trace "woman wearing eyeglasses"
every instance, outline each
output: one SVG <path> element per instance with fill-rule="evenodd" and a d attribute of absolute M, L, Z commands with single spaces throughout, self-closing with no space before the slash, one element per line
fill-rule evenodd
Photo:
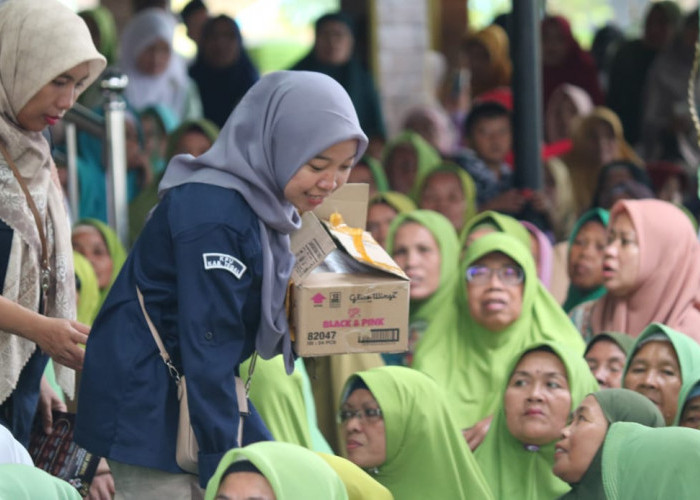
<path fill-rule="evenodd" d="M 338 418 L 344 442 L 345 457 L 368 472 L 389 490 L 397 500 L 436 498 L 445 499 L 492 499 L 493 495 L 450 413 L 446 397 L 440 387 L 426 375 L 406 367 L 388 366 L 360 372 L 350 377 L 345 385 Z"/>
<path fill-rule="evenodd" d="M 584 350 L 583 340 L 561 308 L 538 279 L 535 263 L 529 249 L 514 237 L 504 233 L 490 233 L 475 241 L 469 246 L 460 266 L 460 279 L 453 290 L 452 299 L 456 307 L 446 305 L 430 326 L 416 349 L 413 367 L 428 374 L 444 388 L 454 409 L 454 414 L 471 448 L 475 449 L 482 440 L 499 401 L 499 393 L 508 376 L 506 364 L 527 345 L 537 342 L 555 341 L 582 355 Z"/>

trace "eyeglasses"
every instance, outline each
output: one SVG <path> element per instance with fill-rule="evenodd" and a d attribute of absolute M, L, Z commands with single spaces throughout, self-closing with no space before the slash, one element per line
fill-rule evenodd
<path fill-rule="evenodd" d="M 491 268 L 479 265 L 467 267 L 465 278 L 469 282 L 478 285 L 484 285 L 489 283 L 495 273 L 503 285 L 510 286 L 518 285 L 524 281 L 524 272 L 520 267 L 514 266 L 506 266 L 499 268 Z"/>
<path fill-rule="evenodd" d="M 367 409 L 351 410 L 340 410 L 338 414 L 338 423 L 345 423 L 354 418 L 358 418 L 362 422 L 366 421 L 369 422 L 376 422 L 382 419 L 382 412 L 380 408 L 365 408 Z"/>

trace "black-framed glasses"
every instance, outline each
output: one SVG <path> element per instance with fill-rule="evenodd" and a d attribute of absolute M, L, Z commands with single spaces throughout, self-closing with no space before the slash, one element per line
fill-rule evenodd
<path fill-rule="evenodd" d="M 467 267 L 465 277 L 468 282 L 478 285 L 484 285 L 489 283 L 495 273 L 503 285 L 509 286 L 520 285 L 524 280 L 524 273 L 523 269 L 517 266 L 508 265 L 498 268 L 490 268 L 486 266 L 478 265 Z"/>
<path fill-rule="evenodd" d="M 354 418 L 358 418 L 362 422 L 366 421 L 369 422 L 375 422 L 382 419 L 383 415 L 380 408 L 364 408 L 366 409 L 352 410 L 340 410 L 337 417 L 339 423 L 345 423 Z"/>

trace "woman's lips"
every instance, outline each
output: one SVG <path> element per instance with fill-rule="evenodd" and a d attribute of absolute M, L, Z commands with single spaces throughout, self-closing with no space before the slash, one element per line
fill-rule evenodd
<path fill-rule="evenodd" d="M 346 444 L 346 449 L 348 450 L 352 450 L 360 447 L 361 445 L 362 447 L 361 443 L 358 442 L 353 440 L 349 440 Z"/>
<path fill-rule="evenodd" d="M 543 411 L 539 409 L 535 408 L 532 408 L 525 411 L 525 413 L 526 416 L 540 416 L 544 415 Z"/>
<path fill-rule="evenodd" d="M 489 299 L 482 301 L 482 305 L 485 310 L 489 312 L 497 312 L 503 310 L 507 305 L 505 300 L 499 299 Z"/>
<path fill-rule="evenodd" d="M 60 117 L 58 116 L 53 116 L 45 115 L 45 120 L 48 125 L 52 126 L 56 124 L 60 119 Z"/>

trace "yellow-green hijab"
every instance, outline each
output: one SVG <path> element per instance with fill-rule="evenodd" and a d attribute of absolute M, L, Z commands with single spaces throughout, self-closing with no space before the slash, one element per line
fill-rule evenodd
<path fill-rule="evenodd" d="M 76 277 L 76 282 L 80 282 L 79 296 L 77 307 L 77 321 L 91 326 L 99 310 L 101 301 L 97 278 L 94 270 L 90 262 L 80 253 L 73 251 L 74 269 Z"/>
<path fill-rule="evenodd" d="M 335 471 L 320 457 L 314 452 L 295 444 L 273 441 L 262 441 L 244 447 L 232 449 L 224 455 L 215 472 L 208 482 L 205 494 L 205 500 L 214 500 L 225 471 L 234 463 L 240 461 L 250 461 L 271 484 L 277 500 L 348 500 L 348 495 L 345 486 Z"/>
<path fill-rule="evenodd" d="M 488 499 L 493 498 L 489 487 L 482 474 L 459 429 L 451 416 L 444 394 L 438 384 L 423 374 L 409 368 L 396 366 L 386 366 L 358 373 L 348 379 L 344 390 L 345 398 L 356 377 L 366 384 L 382 411 L 386 435 L 386 461 L 373 472 L 375 479 L 388 488 L 397 500 L 452 499 Z"/>
<path fill-rule="evenodd" d="M 420 181 L 430 172 L 439 166 L 442 160 L 438 151 L 434 148 L 417 133 L 412 131 L 403 131 L 386 144 L 383 151 L 381 163 L 386 170 L 387 161 L 395 148 L 400 145 L 406 144 L 410 144 L 416 152 L 417 160 L 417 170 L 415 180 L 412 189 L 407 195 L 416 203 L 419 197 Z M 394 189 L 391 185 L 389 189 Z"/>
<path fill-rule="evenodd" d="M 428 374 L 444 388 L 454 409 L 458 425 L 463 428 L 470 427 L 487 416 L 492 415 L 500 404 L 499 395 L 508 377 L 506 363 L 528 345 L 538 342 L 554 341 L 566 346 L 582 356 L 585 346 L 583 339 L 557 302 L 539 281 L 531 251 L 515 238 L 505 233 L 490 233 L 475 241 L 468 249 L 461 263 L 452 296 L 441 309 L 416 348 L 413 367 Z M 518 319 L 500 332 L 491 332 L 473 319 L 469 311 L 465 274 L 467 268 L 480 258 L 494 252 L 503 253 L 515 261 L 524 271 L 522 310 Z"/>
<path fill-rule="evenodd" d="M 607 433 L 603 448 L 602 468 L 603 472 L 603 482 L 606 500 L 631 500 L 692 499 L 697 498 L 700 491 L 700 475 L 697 468 L 700 463 L 700 431 L 693 429 L 676 427 L 652 428 L 636 423 L 620 422 L 612 425 Z"/>
<path fill-rule="evenodd" d="M 511 434 L 507 426 L 503 403 L 503 399 L 510 375 L 525 354 L 540 347 L 549 348 L 559 357 L 566 369 L 571 398 L 571 412 L 577 407 L 586 395 L 597 390 L 598 386 L 587 364 L 579 352 L 555 342 L 537 342 L 521 350 L 511 358 L 506 371 L 506 378 L 499 389 L 499 408 L 495 415 L 485 439 L 475 452 L 476 458 L 496 498 L 503 499 L 534 500 L 552 500 L 566 493 L 571 487 L 552 473 L 555 442 L 539 447 L 526 447 Z"/>
<path fill-rule="evenodd" d="M 115 231 L 111 229 L 108 225 L 99 220 L 89 218 L 81 219 L 74 227 L 84 226 L 85 225 L 95 227 L 101 234 L 106 244 L 107 249 L 112 259 L 113 265 L 112 275 L 108 286 L 100 291 L 100 298 L 98 310 L 102 306 L 126 259 L 127 255 L 126 251 L 120 241 Z"/>
<path fill-rule="evenodd" d="M 393 500 L 393 496 L 389 490 L 374 479 L 369 474 L 353 463 L 346 459 L 338 456 L 326 453 L 317 453 L 323 459 L 334 469 L 345 485 L 348 493 L 349 500 Z"/>
<path fill-rule="evenodd" d="M 455 174 L 460 182 L 465 201 L 465 210 L 463 218 L 464 223 L 460 231 L 477 213 L 477 193 L 475 183 L 471 175 L 458 165 L 452 162 L 442 162 L 439 166 L 422 177 L 419 181 L 419 198 L 422 200 L 423 191 L 428 180 L 432 175 L 443 172 Z"/>
<path fill-rule="evenodd" d="M 495 211 L 484 211 L 469 220 L 465 225 L 460 235 L 460 247 L 464 248 L 468 238 L 471 233 L 480 226 L 489 225 L 493 227 L 498 231 L 511 235 L 523 244 L 526 248 L 530 248 L 530 236 L 528 231 L 519 221 L 512 217 Z"/>

